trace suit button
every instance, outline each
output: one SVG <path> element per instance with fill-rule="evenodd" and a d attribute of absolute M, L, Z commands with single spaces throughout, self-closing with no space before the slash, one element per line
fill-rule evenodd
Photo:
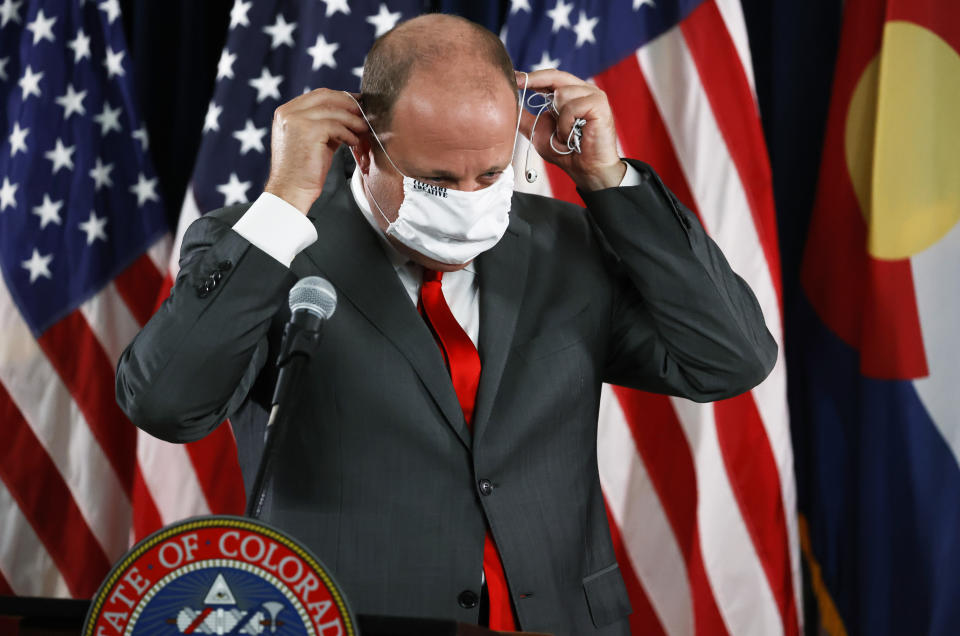
<path fill-rule="evenodd" d="M 214 283 L 221 281 L 222 275 L 220 270 L 215 270 L 215 271 L 211 273 L 210 278 Z"/>
<path fill-rule="evenodd" d="M 477 594 L 470 590 L 463 590 L 458 596 L 458 604 L 465 609 L 471 609 L 477 606 L 479 599 Z"/>
<path fill-rule="evenodd" d="M 210 281 L 207 281 L 197 287 L 197 293 L 200 298 L 204 298 L 209 295 L 212 289 L 211 284 L 210 286 Z"/>
<path fill-rule="evenodd" d="M 225 271 L 229 270 L 232 266 L 232 262 L 229 260 L 225 260 L 220 262 L 217 266 L 220 270 Z"/>
<path fill-rule="evenodd" d="M 487 479 L 480 479 L 478 483 L 479 488 L 480 492 L 483 496 L 490 496 L 493 492 L 494 488 L 491 482 Z"/>

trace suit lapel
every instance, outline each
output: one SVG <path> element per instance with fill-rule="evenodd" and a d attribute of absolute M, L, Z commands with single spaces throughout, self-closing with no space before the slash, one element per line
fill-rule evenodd
<path fill-rule="evenodd" d="M 475 444 L 482 435 L 490 416 L 513 340 L 528 272 L 530 247 L 530 228 L 526 221 L 512 212 L 510 226 L 507 232 L 497 245 L 477 259 L 480 290 L 480 321 L 479 346 L 482 368 L 473 420 L 473 427 Z"/>
<path fill-rule="evenodd" d="M 348 183 L 344 176 L 347 162 L 353 162 L 341 151 L 331 167 L 330 174 L 324 186 L 324 194 L 314 205 L 309 214 L 318 231 L 318 240 L 303 252 L 330 279 L 339 293 L 346 297 L 407 359 L 456 433 L 467 447 L 471 447 L 471 436 L 441 354 L 426 324 L 410 300 L 374 231 L 363 217 L 354 200 Z"/>

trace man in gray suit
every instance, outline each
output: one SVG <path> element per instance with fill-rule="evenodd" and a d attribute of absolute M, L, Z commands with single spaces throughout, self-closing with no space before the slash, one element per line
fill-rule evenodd
<path fill-rule="evenodd" d="M 516 76 L 497 37 L 461 19 L 435 15 L 408 21 L 377 41 L 365 62 L 360 106 L 350 94 L 318 89 L 277 108 L 273 125 L 271 173 L 265 191 L 255 203 L 213 211 L 190 226 L 183 242 L 180 274 L 170 297 L 123 354 L 117 374 L 117 400 L 136 425 L 162 439 L 184 443 L 206 435 L 226 417 L 269 405 L 288 289 L 301 277 L 321 274 L 338 289 L 339 303 L 297 394 L 268 493 L 264 518 L 303 541 L 334 571 L 356 612 L 441 617 L 477 623 L 486 582 L 494 583 L 490 548 L 506 576 L 507 614 L 520 629 L 568 634 L 627 634 L 630 603 L 614 555 L 598 477 L 596 432 L 601 383 L 607 382 L 704 401 L 723 399 L 751 389 L 767 375 L 778 355 L 756 300 L 690 211 L 681 205 L 646 164 L 618 158 L 612 115 L 604 94 L 594 86 L 554 69 Z M 531 134 L 532 115 L 521 112 L 519 127 L 545 159 L 563 168 L 577 184 L 587 209 L 532 195 L 512 193 L 510 164 L 518 122 L 518 86 L 554 94 L 556 114 L 544 113 Z M 462 340 L 477 345 L 479 380 L 465 400 L 455 356 L 443 346 L 444 328 L 417 310 L 443 298 Z M 262 444 L 257 435 L 237 426 L 240 455 L 255 457 Z M 428 299 L 422 279 L 441 286 L 443 294 Z"/>

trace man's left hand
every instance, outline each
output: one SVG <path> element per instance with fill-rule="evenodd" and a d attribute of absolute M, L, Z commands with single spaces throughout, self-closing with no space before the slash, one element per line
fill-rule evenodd
<path fill-rule="evenodd" d="M 595 190 L 618 186 L 627 170 L 617 151 L 617 140 L 613 116 L 606 94 L 594 85 L 584 81 L 571 74 L 553 68 L 528 73 L 526 86 L 528 99 L 533 92 L 552 93 L 556 112 L 548 107 L 539 118 L 532 143 L 542 158 L 562 168 L 582 190 Z M 581 153 L 560 154 L 554 148 L 567 151 L 567 140 L 577 118 L 585 120 L 580 141 Z M 535 116 L 523 108 L 520 126 L 521 131 L 529 140 Z M 518 87 L 522 92 L 525 77 L 523 73 L 516 73 Z M 555 134 L 552 147 L 549 138 Z"/>

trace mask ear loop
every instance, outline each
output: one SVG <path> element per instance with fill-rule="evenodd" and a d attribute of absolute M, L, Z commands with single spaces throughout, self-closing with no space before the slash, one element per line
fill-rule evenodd
<path fill-rule="evenodd" d="M 515 133 L 514 148 L 516 148 L 516 143 L 519 136 L 519 129 L 523 112 L 523 104 L 526 97 L 528 80 L 528 73 L 521 71 L 524 75 L 524 85 L 521 94 L 518 99 L 518 110 L 519 108 L 517 123 Z"/>
<path fill-rule="evenodd" d="M 363 118 L 368 125 L 373 136 L 376 141 L 391 165 L 401 176 L 406 177 L 405 173 L 402 173 L 390 157 L 366 115 L 362 107 L 356 98 L 350 93 L 346 91 L 341 91 L 350 97 L 356 104 Z"/>
<path fill-rule="evenodd" d="M 536 127 L 540 117 L 545 110 L 552 105 L 552 100 L 549 95 L 536 92 L 526 99 L 526 105 L 532 109 L 538 110 L 534 122 L 532 126 L 524 163 L 524 169 L 525 177 L 528 183 L 533 183 L 538 179 L 538 175 L 537 171 L 529 167 L 530 154 L 533 146 L 533 141 Z M 538 104 L 533 101 L 537 98 L 541 98 L 543 102 Z"/>
<path fill-rule="evenodd" d="M 360 104 L 352 94 L 346 91 L 342 91 L 352 99 L 357 105 L 363 118 L 368 125 L 373 136 L 391 165 L 400 175 L 406 177 L 399 169 L 389 156 L 367 117 Z M 367 191 L 372 199 L 381 215 L 387 223 L 388 227 L 393 224 L 383 211 L 367 185 Z M 356 155 L 354 155 L 355 162 L 359 165 Z M 362 172 L 359 177 L 363 180 Z M 353 153 L 351 148 L 351 155 Z"/>
<path fill-rule="evenodd" d="M 553 94 L 535 93 L 527 99 L 527 105 L 532 109 L 539 109 L 532 127 L 530 135 L 530 142 L 527 149 L 524 166 L 525 170 L 525 177 L 528 183 L 534 183 L 538 177 L 537 171 L 528 167 L 529 159 L 536 127 L 540 117 L 545 110 L 551 108 L 556 115 L 560 115 L 554 103 Z M 549 142 L 552 150 L 560 155 L 568 155 L 574 152 L 581 154 L 580 140 L 582 136 L 582 128 L 587 123 L 585 119 L 576 118 L 566 141 L 567 150 L 565 151 L 555 146 L 554 141 L 556 130 L 550 135 Z M 535 98 L 541 98 L 542 102 L 534 103 Z"/>

